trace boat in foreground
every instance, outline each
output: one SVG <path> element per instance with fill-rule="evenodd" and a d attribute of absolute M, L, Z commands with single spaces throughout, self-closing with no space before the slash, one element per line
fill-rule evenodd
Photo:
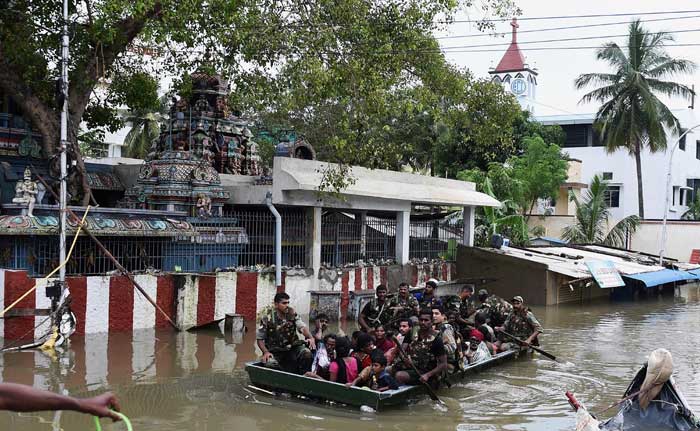
<path fill-rule="evenodd" d="M 350 388 L 343 384 L 311 378 L 266 367 L 260 362 L 247 362 L 245 368 L 253 385 L 257 387 L 277 393 L 289 393 L 323 401 L 329 401 L 352 406 L 368 406 L 377 411 L 393 406 L 404 405 L 411 401 L 426 396 L 425 387 L 421 385 L 413 386 L 403 386 L 396 390 L 391 390 L 380 392 L 366 388 L 354 387 Z M 519 351 L 506 351 L 498 354 L 491 358 L 449 375 L 449 381 L 453 383 L 501 363 L 515 359 L 519 356 Z"/>
<path fill-rule="evenodd" d="M 700 429 L 700 420 L 690 409 L 682 393 L 677 389 L 674 380 L 671 376 L 672 362 L 668 368 L 667 375 L 663 378 L 659 378 L 659 364 L 652 361 L 655 353 L 662 350 L 667 353 L 670 363 L 670 353 L 661 348 L 651 354 L 649 362 L 641 367 L 628 387 L 620 401 L 608 408 L 618 407 L 617 413 L 612 417 L 604 421 L 600 421 L 578 402 L 573 394 L 568 391 L 566 395 L 570 403 L 577 413 L 576 417 L 577 423 L 576 429 L 582 431 L 594 431 L 601 430 L 614 431 L 659 430 L 684 431 Z"/>

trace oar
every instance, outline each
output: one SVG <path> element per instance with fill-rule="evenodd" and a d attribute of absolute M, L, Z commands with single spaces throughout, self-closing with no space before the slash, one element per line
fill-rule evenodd
<path fill-rule="evenodd" d="M 406 353 L 402 349 L 401 345 L 395 336 L 392 336 L 392 339 L 396 345 L 399 352 L 403 358 L 409 362 L 413 370 L 417 373 L 419 377 L 419 381 L 424 385 L 428 392 L 431 399 L 437 402 L 442 405 L 446 405 L 437 395 L 433 389 L 428 382 L 423 382 L 420 378 L 421 374 L 417 369 Z"/>
<path fill-rule="evenodd" d="M 537 347 L 518 338 L 513 335 L 502 330 L 498 332 L 500 332 L 513 340 L 518 342 L 522 345 L 526 345 L 527 346 L 531 349 L 554 361 L 557 361 L 556 356 L 553 355 Z"/>

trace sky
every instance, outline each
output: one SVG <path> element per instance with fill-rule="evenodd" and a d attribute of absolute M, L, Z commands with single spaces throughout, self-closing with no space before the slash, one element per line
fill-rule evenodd
<path fill-rule="evenodd" d="M 649 30 L 674 32 L 675 44 L 698 44 L 698 46 L 685 46 L 669 47 L 668 51 L 673 57 L 693 60 L 699 67 L 692 75 L 679 75 L 673 80 L 700 89 L 700 1 L 683 0 L 640 0 L 634 1 L 588 0 L 584 1 L 562 0 L 515 0 L 522 11 L 519 21 L 519 30 L 518 40 L 520 48 L 530 66 L 539 68 L 535 115 L 559 115 L 596 112 L 597 104 L 578 104 L 584 91 L 575 90 L 573 83 L 578 74 L 593 72 L 606 72 L 610 70 L 605 63 L 595 60 L 595 49 L 569 49 L 573 47 L 597 47 L 610 40 L 624 45 L 625 37 L 613 37 L 626 34 L 628 25 L 635 15 L 580 18 L 534 19 L 529 18 L 613 14 L 637 14 Z M 448 60 L 452 63 L 469 69 L 477 77 L 488 78 L 489 66 L 497 65 L 510 42 L 510 22 L 497 22 L 495 31 L 509 33 L 504 38 L 480 34 L 473 23 L 451 23 L 446 30 L 436 33 Z M 661 99 L 672 109 L 686 108 L 689 104 L 688 99 Z M 528 43 L 543 40 L 589 37 L 593 36 L 602 38 L 546 43 Z M 544 31 L 530 31 L 573 26 L 578 28 Z M 455 20 L 466 20 L 470 18 L 466 13 L 457 16 Z M 536 48 L 564 47 L 568 49 L 536 50 Z M 497 46 L 473 47 L 473 45 L 502 44 Z M 586 27 L 604 23 L 620 23 L 612 25 Z M 684 13 L 667 13 L 677 11 L 689 11 Z M 696 102 L 700 108 L 700 96 Z M 492 52 L 474 52 L 485 50 Z M 652 12 L 656 14 L 643 15 Z"/>

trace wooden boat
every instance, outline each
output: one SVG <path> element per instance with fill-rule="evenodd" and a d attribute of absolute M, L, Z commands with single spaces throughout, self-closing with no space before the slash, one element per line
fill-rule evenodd
<path fill-rule="evenodd" d="M 368 406 L 377 411 L 393 406 L 404 405 L 426 395 L 424 386 L 403 386 L 396 390 L 391 390 L 380 392 L 358 387 L 349 388 L 342 384 L 316 379 L 265 367 L 259 362 L 247 362 L 245 368 L 253 385 L 260 388 L 276 393 L 289 393 L 323 401 L 329 401 L 352 406 Z M 450 374 L 449 381 L 454 383 L 499 364 L 516 359 L 520 352 L 514 350 L 500 353 L 489 359 L 470 366 L 463 370 Z"/>

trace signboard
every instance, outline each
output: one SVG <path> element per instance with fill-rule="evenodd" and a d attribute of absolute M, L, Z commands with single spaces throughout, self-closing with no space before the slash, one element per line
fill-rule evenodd
<path fill-rule="evenodd" d="M 689 263 L 698 264 L 700 264 L 700 249 L 693 249 L 691 253 L 691 257 L 690 258 Z"/>
<path fill-rule="evenodd" d="M 600 287 L 601 288 L 608 288 L 624 286 L 625 284 L 613 262 L 600 260 L 592 260 L 585 262 L 592 275 Z"/>

